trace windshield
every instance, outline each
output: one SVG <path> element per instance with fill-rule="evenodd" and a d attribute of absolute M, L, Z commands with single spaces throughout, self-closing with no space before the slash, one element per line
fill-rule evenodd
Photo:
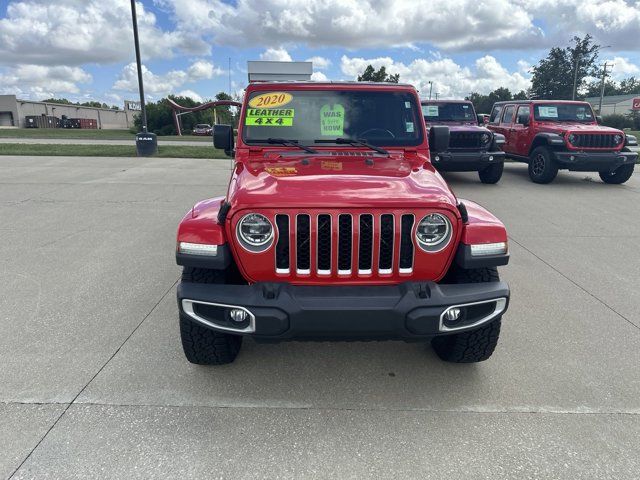
<path fill-rule="evenodd" d="M 198 124 L 194 127 L 197 128 L 203 129 L 207 128 L 211 128 L 210 125 L 206 124 Z"/>
<path fill-rule="evenodd" d="M 547 104 L 534 105 L 534 119 L 541 121 L 570 122 L 584 122 L 593 123 L 595 118 L 590 104 L 568 104 L 558 103 L 556 104 L 551 103 Z"/>
<path fill-rule="evenodd" d="M 330 141 L 338 138 L 354 140 L 363 140 L 373 145 L 384 146 L 417 146 L 423 142 L 422 120 L 415 95 L 408 92 L 397 91 L 327 90 L 306 91 L 294 90 L 287 91 L 279 90 L 271 92 L 258 91 L 250 94 L 243 124 L 242 134 L 244 142 L 249 144 L 266 143 L 269 138 L 295 140 L 302 144 L 313 144 L 317 141 Z"/>
<path fill-rule="evenodd" d="M 448 102 L 444 103 L 430 102 L 422 105 L 422 111 L 426 122 L 430 123 L 442 121 L 465 122 L 469 122 L 476 123 L 476 117 L 472 104 L 464 102 L 456 103 Z"/>

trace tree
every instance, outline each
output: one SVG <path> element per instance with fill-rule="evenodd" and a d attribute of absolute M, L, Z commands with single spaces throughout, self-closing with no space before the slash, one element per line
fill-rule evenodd
<path fill-rule="evenodd" d="M 357 81 L 361 82 L 366 81 L 374 82 L 378 82 L 399 83 L 399 74 L 390 75 L 386 71 L 386 69 L 383 65 L 380 69 L 376 71 L 372 65 L 368 65 L 362 75 L 357 76 Z"/>
<path fill-rule="evenodd" d="M 73 105 L 73 102 L 65 98 L 55 99 L 57 98 L 47 98 L 49 99 L 42 100 L 42 102 L 47 103 L 51 103 L 67 105 Z"/>
<path fill-rule="evenodd" d="M 236 116 L 232 111 L 230 106 L 219 106 L 215 107 L 217 118 L 218 123 L 222 124 L 226 124 L 234 126 L 237 126 L 237 120 Z M 215 97 L 216 100 L 233 100 L 233 98 L 228 94 L 224 92 L 219 92 Z"/>
<path fill-rule="evenodd" d="M 571 99 L 573 95 L 575 77 L 576 91 L 584 89 L 586 77 L 598 77 L 598 71 L 597 60 L 600 46 L 593 43 L 592 37 L 588 34 L 583 38 L 576 36 L 572 39 L 574 45 L 563 48 L 554 46 L 549 52 L 546 58 L 542 59 L 532 70 L 532 80 L 531 93 L 533 98 L 546 99 Z"/>
<path fill-rule="evenodd" d="M 525 91 L 521 91 L 514 95 L 513 96 L 509 89 L 504 87 L 500 87 L 486 95 L 475 92 L 465 98 L 467 100 L 472 102 L 477 113 L 490 113 L 494 103 L 499 101 L 520 100 L 527 99 L 528 95 Z"/>
<path fill-rule="evenodd" d="M 617 95 L 640 94 L 640 79 L 636 79 L 635 77 L 630 77 L 619 82 L 611 80 L 605 80 L 604 96 Z M 601 93 L 601 80 L 594 80 L 589 84 L 585 94 L 586 97 L 599 97 Z"/>

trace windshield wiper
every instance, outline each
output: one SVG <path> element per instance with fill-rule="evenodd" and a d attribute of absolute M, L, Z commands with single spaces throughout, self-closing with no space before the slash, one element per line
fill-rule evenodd
<path fill-rule="evenodd" d="M 299 144 L 298 140 L 294 140 L 279 138 L 267 138 L 265 141 L 270 144 L 278 144 L 288 146 L 294 146 L 299 148 L 309 153 L 314 154 L 318 154 L 317 150 L 311 148 L 307 146 Z"/>
<path fill-rule="evenodd" d="M 339 138 L 329 140 L 321 139 L 315 140 L 314 143 L 327 143 L 346 144 L 354 146 L 363 146 L 371 149 L 381 154 L 386 155 L 390 155 L 388 151 L 380 147 L 371 144 L 365 141 L 361 140 L 352 139 L 344 138 L 339 137 Z"/>

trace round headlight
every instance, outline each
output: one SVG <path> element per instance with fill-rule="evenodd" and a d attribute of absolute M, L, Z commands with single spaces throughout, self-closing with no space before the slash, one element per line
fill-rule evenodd
<path fill-rule="evenodd" d="M 568 137 L 568 139 L 569 143 L 574 144 L 576 143 L 577 137 L 575 134 L 570 134 Z"/>
<path fill-rule="evenodd" d="M 250 249 L 254 248 L 261 249 L 260 247 L 264 247 L 270 243 L 273 237 L 273 227 L 269 220 L 263 215 L 255 213 L 251 213 L 246 215 L 238 222 L 237 231 L 239 237 L 244 246 Z"/>
<path fill-rule="evenodd" d="M 424 250 L 433 252 L 444 248 L 451 236 L 451 226 L 449 220 L 444 216 L 437 213 L 426 215 L 418 224 L 416 230 L 416 238 L 420 247 Z"/>
<path fill-rule="evenodd" d="M 487 145 L 491 140 L 491 135 L 488 133 L 482 133 L 480 138 L 482 146 L 483 145 Z"/>
<path fill-rule="evenodd" d="M 619 134 L 615 134 L 613 140 L 614 138 L 614 143 L 617 145 L 621 143 L 623 139 L 623 136 Z"/>

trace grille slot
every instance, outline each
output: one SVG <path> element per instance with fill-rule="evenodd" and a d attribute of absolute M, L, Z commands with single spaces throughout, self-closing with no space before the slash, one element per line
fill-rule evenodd
<path fill-rule="evenodd" d="M 413 259 L 414 249 L 412 237 L 412 233 L 414 221 L 414 216 L 410 214 L 403 214 L 401 220 L 401 231 L 400 252 L 399 267 L 400 273 L 410 273 L 413 268 Z"/>
<path fill-rule="evenodd" d="M 394 226 L 394 219 L 392 214 L 382 214 L 380 222 L 380 240 L 379 263 L 379 273 L 387 274 L 392 272 L 393 254 Z"/>
<path fill-rule="evenodd" d="M 318 239 L 317 243 L 318 259 L 318 273 L 323 274 L 329 274 L 331 271 L 331 256 L 332 252 L 331 245 L 331 216 L 327 214 L 318 215 Z"/>
<path fill-rule="evenodd" d="M 296 224 L 297 222 L 296 237 L 296 252 L 297 272 L 300 274 L 306 274 L 310 273 L 310 216 L 306 214 L 297 215 Z"/>
<path fill-rule="evenodd" d="M 352 249 L 352 241 L 353 233 L 352 216 L 349 214 L 341 214 L 339 217 L 339 221 L 338 225 L 339 229 L 338 236 L 338 270 L 340 274 L 347 274 L 351 273 Z"/>
<path fill-rule="evenodd" d="M 280 214 L 276 216 L 276 224 L 278 231 L 278 241 L 276 245 L 276 269 L 277 273 L 289 273 L 290 250 L 289 239 L 289 216 Z"/>
<path fill-rule="evenodd" d="M 359 242 L 358 265 L 359 274 L 368 274 L 372 273 L 373 249 L 373 215 L 369 214 L 361 214 L 359 221 Z"/>

